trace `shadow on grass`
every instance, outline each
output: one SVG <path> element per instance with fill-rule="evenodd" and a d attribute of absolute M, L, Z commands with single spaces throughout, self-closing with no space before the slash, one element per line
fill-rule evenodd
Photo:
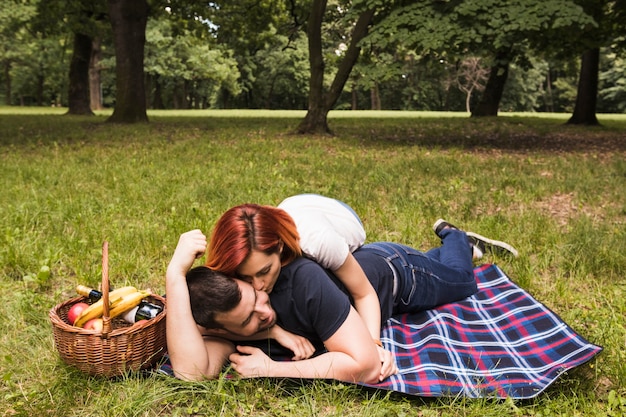
<path fill-rule="evenodd" d="M 456 148 L 471 150 L 497 150 L 507 152 L 529 152 L 533 151 L 558 152 L 593 152 L 606 153 L 626 151 L 626 131 L 622 128 L 600 126 L 594 127 L 571 126 L 559 123 L 550 125 L 526 123 L 509 123 L 503 120 L 482 121 L 478 123 L 471 121 L 464 123 L 450 120 L 449 123 L 441 122 L 437 125 L 427 125 L 407 126 L 406 124 L 374 126 L 368 129 L 362 126 L 359 136 L 355 136 L 347 129 L 343 128 L 345 134 L 356 138 L 364 145 L 401 145 L 418 146 L 437 149 Z"/>

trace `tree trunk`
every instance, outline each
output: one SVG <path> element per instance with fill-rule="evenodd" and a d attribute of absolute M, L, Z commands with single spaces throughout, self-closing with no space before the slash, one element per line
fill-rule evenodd
<path fill-rule="evenodd" d="M 4 68 L 5 80 L 5 93 L 6 91 L 5 100 L 5 104 L 9 106 L 12 104 L 11 98 L 12 94 L 12 88 L 10 72 L 11 67 L 11 63 L 12 62 L 8 61 L 5 64 Z"/>
<path fill-rule="evenodd" d="M 370 91 L 371 103 L 371 110 L 381 110 L 382 106 L 380 97 L 379 86 L 377 82 L 374 82 L 374 84 Z"/>
<path fill-rule="evenodd" d="M 549 66 L 548 71 L 546 77 L 546 92 L 544 96 L 545 106 L 545 111 L 548 112 L 554 112 L 554 102 L 552 88 L 551 69 Z"/>
<path fill-rule="evenodd" d="M 308 109 L 304 119 L 301 123 L 298 129 L 298 133 L 330 133 L 327 123 L 327 111 L 324 110 L 324 95 L 323 91 L 324 63 L 322 52 L 322 40 L 321 31 L 327 0 L 313 0 L 307 25 L 310 71 Z"/>
<path fill-rule="evenodd" d="M 190 88 L 190 84 L 189 80 L 184 80 L 183 83 L 183 101 L 184 109 L 191 109 L 191 99 Z"/>
<path fill-rule="evenodd" d="M 37 106 L 43 106 L 44 100 L 43 94 L 44 90 L 44 86 L 45 78 L 43 74 L 45 72 L 44 71 L 41 64 L 40 66 L 39 73 L 37 76 L 37 87 L 36 98 Z"/>
<path fill-rule="evenodd" d="M 297 133 L 310 133 L 333 134 L 329 128 L 327 119 L 328 113 L 336 103 L 349 77 L 351 71 L 359 56 L 361 49 L 358 44 L 368 32 L 368 28 L 374 14 L 374 10 L 368 10 L 360 14 L 352 32 L 351 40 L 328 92 L 324 93 L 323 83 L 324 75 L 324 63 L 322 49 L 322 24 L 327 2 L 326 0 L 314 0 L 312 5 L 307 28 L 311 74 L 309 84 L 309 97 L 307 114 L 297 129 Z"/>
<path fill-rule="evenodd" d="M 596 109 L 598 89 L 599 59 L 599 48 L 593 48 L 583 53 L 576 100 L 573 114 L 566 124 L 593 125 L 599 125 L 596 115 Z"/>
<path fill-rule="evenodd" d="M 74 115 L 93 115 L 90 105 L 90 62 L 92 54 L 92 38 L 86 34 L 78 33 L 74 33 L 74 43 L 72 56 L 70 64 L 69 77 L 68 102 L 69 108 L 67 114 Z"/>
<path fill-rule="evenodd" d="M 108 0 L 108 7 L 113 35 L 116 59 L 116 100 L 114 112 L 107 121 L 121 123 L 128 123 L 147 122 L 146 101 L 143 65 L 144 58 L 145 32 L 148 14 L 148 5 L 146 0 Z"/>
<path fill-rule="evenodd" d="M 90 97 L 90 106 L 92 110 L 103 110 L 101 83 L 101 70 L 100 66 L 101 58 L 101 39 L 97 37 L 93 39 L 92 45 L 91 56 L 89 66 L 89 75 Z"/>
<path fill-rule="evenodd" d="M 465 103 L 466 107 L 466 111 L 467 113 L 471 113 L 471 100 L 473 89 L 474 88 L 470 88 L 466 90 L 466 101 Z"/>
<path fill-rule="evenodd" d="M 160 78 L 157 74 L 156 76 L 155 74 L 153 82 L 154 86 L 154 90 L 152 108 L 155 109 L 164 109 L 165 107 L 163 102 L 162 87 L 161 83 Z"/>
<path fill-rule="evenodd" d="M 510 59 L 508 51 L 496 53 L 496 62 L 491 68 L 488 80 L 480 100 L 477 106 L 472 112 L 471 117 L 497 116 L 500 103 L 508 76 Z"/>

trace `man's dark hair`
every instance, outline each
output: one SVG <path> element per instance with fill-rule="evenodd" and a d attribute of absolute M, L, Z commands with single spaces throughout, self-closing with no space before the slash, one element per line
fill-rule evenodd
<path fill-rule="evenodd" d="M 234 279 L 212 270 L 204 266 L 199 266 L 189 270 L 186 276 L 190 299 L 190 303 L 193 317 L 195 322 L 199 325 L 208 329 L 219 329 L 224 327 L 214 319 L 217 313 L 227 313 L 236 307 L 241 302 L 241 293 L 237 284 Z"/>

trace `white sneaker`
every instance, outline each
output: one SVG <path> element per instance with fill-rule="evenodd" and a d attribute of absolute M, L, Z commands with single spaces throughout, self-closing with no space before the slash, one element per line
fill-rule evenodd
<path fill-rule="evenodd" d="M 473 232 L 466 232 L 468 239 L 473 251 L 473 259 L 481 259 L 486 252 L 496 253 L 500 255 L 511 254 L 515 257 L 519 256 L 518 251 L 512 246 L 504 242 L 490 239 Z M 438 219 L 433 226 L 434 233 L 441 238 L 440 232 L 446 228 L 460 229 L 448 222 L 442 219 Z"/>

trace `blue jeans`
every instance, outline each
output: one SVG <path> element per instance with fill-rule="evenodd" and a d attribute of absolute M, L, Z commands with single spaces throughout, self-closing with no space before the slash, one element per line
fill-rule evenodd
<path fill-rule="evenodd" d="M 386 242 L 381 242 L 364 245 L 361 250 L 374 252 L 386 259 L 388 264 L 394 269 L 394 299 L 393 314 L 422 311 L 444 304 L 460 300 L 472 295 L 478 290 L 473 271 L 472 251 L 465 232 L 454 229 L 446 229 L 441 232 L 442 245 L 425 253 L 404 245 Z"/>

